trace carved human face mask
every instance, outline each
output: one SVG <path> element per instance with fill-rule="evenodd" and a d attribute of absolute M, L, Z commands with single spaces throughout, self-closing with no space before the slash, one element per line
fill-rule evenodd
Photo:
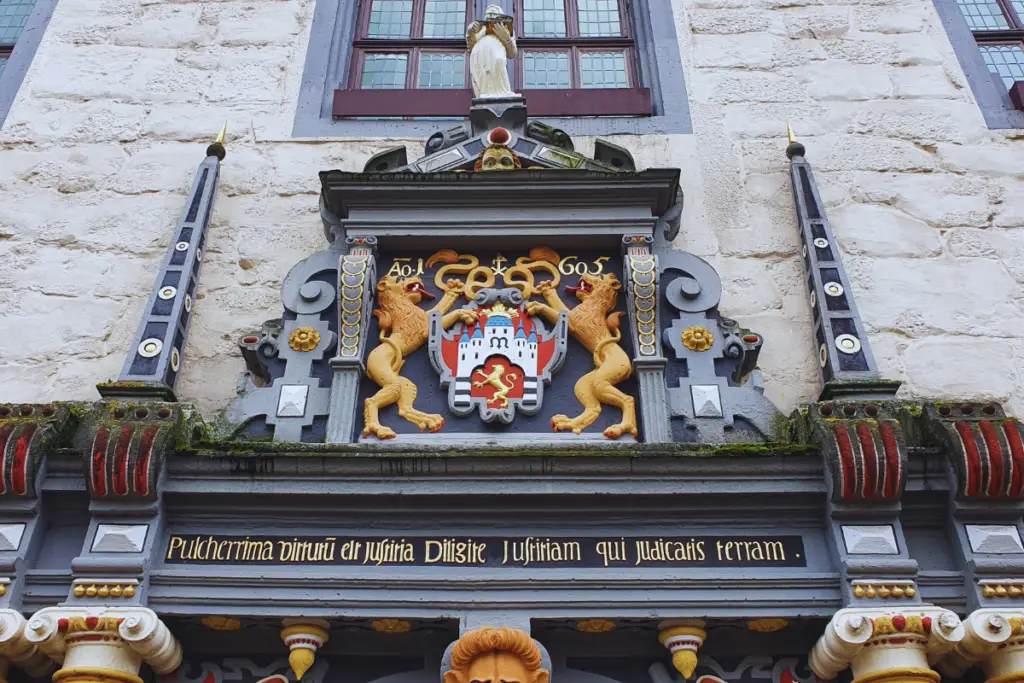
<path fill-rule="evenodd" d="M 484 150 L 478 170 L 483 171 L 501 171 L 514 170 L 520 167 L 519 160 L 509 148 L 502 145 L 492 145 Z"/>

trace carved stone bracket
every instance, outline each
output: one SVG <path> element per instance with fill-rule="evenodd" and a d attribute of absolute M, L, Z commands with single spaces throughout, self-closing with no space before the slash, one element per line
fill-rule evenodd
<path fill-rule="evenodd" d="M 807 417 L 810 440 L 821 445 L 830 476 L 833 501 L 844 503 L 864 503 L 897 502 L 902 496 L 906 480 L 906 438 L 896 410 L 890 405 L 882 403 L 825 402 L 809 407 Z"/>
<path fill-rule="evenodd" d="M 939 607 L 923 606 L 912 609 L 872 608 L 844 609 L 836 613 L 812 650 L 809 659 L 810 668 L 821 680 L 831 680 L 848 667 L 853 670 L 853 683 L 866 683 L 876 681 L 880 683 L 938 683 L 941 676 L 930 667 L 959 644 L 964 637 L 965 629 L 955 613 Z"/>
<path fill-rule="evenodd" d="M 963 500 L 980 499 L 1018 501 L 1024 498 L 1024 428 L 1018 420 L 1006 417 L 1002 407 L 994 403 L 973 403 L 955 404 L 937 403 L 925 406 L 925 440 L 943 448 L 950 459 L 957 481 L 957 498 Z"/>
<path fill-rule="evenodd" d="M 37 493 L 35 480 L 39 470 L 45 447 L 49 442 L 63 438 L 65 432 L 71 425 L 69 406 L 62 405 L 0 404 L 0 477 L 0 497 L 35 499 Z"/>
<path fill-rule="evenodd" d="M 80 451 L 85 459 L 88 491 L 94 500 L 155 500 L 158 494 L 157 483 L 165 460 L 183 423 L 183 408 L 178 403 L 110 401 L 98 403 L 87 428 L 78 435 Z"/>
<path fill-rule="evenodd" d="M 707 636 L 704 620 L 673 620 L 659 623 L 659 641 L 671 652 L 673 666 L 682 676 L 684 680 L 691 678 L 696 668 L 698 660 L 697 652 L 704 642 Z"/>
<path fill-rule="evenodd" d="M 668 401 L 671 418 L 681 418 L 686 431 L 674 438 L 681 441 L 717 442 L 761 440 L 771 438 L 778 410 L 763 394 L 763 383 L 756 363 L 762 340 L 760 335 L 741 328 L 734 320 L 719 317 L 718 308 L 722 290 L 720 277 L 710 264 L 689 253 L 669 251 L 659 256 L 661 279 L 669 281 L 663 292 L 667 303 L 677 314 L 672 323 L 663 332 L 663 342 L 675 355 L 676 365 L 665 370 L 669 380 Z M 748 427 L 735 430 L 737 417 Z M 678 387 L 671 387 L 672 378 L 678 378 Z"/>
<path fill-rule="evenodd" d="M 158 674 L 169 674 L 181 664 L 182 654 L 180 645 L 165 625 L 153 611 L 140 607 L 101 607 L 91 610 L 52 607 L 41 610 L 29 618 L 25 633 L 25 638 L 62 666 L 53 676 L 54 682 L 91 683 L 98 681 L 113 681 L 117 683 L 142 683 L 138 674 L 142 664 L 146 663 Z"/>

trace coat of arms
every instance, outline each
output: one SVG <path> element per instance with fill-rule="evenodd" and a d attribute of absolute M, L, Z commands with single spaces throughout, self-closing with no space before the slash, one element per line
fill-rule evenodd
<path fill-rule="evenodd" d="M 445 331 L 438 313 L 432 313 L 430 321 L 429 352 L 432 365 L 441 376 L 441 387 L 447 389 L 449 406 L 454 415 L 466 416 L 477 409 L 483 421 L 511 423 L 517 410 L 529 415 L 537 414 L 542 405 L 544 387 L 561 366 L 565 355 L 568 324 L 567 314 L 562 312 L 549 332 L 540 319 L 526 313 L 522 293 L 513 288 L 477 290 L 475 299 L 467 308 L 476 311 L 477 319 L 471 323 L 458 322 Z"/>

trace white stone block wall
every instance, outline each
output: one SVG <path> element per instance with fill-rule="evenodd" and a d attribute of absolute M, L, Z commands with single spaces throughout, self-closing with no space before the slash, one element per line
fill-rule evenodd
<path fill-rule="evenodd" d="M 816 395 L 816 372 L 784 146 L 787 119 L 808 148 L 879 364 L 887 376 L 904 380 L 903 396 L 997 399 L 1024 415 L 1024 132 L 987 130 L 930 0 L 684 0 L 674 8 L 693 116 L 694 135 L 620 136 L 614 141 L 630 149 L 641 167 L 680 166 L 687 200 L 680 246 L 712 261 L 726 283 L 722 310 L 767 339 L 761 357 L 768 394 L 785 412 Z M 61 0 L 0 136 L 0 383 L 3 401 L 95 399 L 95 383 L 117 377 L 194 172 L 210 139 L 227 119 L 228 147 L 179 394 L 211 415 L 230 399 L 243 364 L 234 340 L 280 313 L 279 287 L 292 264 L 325 245 L 317 210 L 319 169 L 360 170 L 371 153 L 402 143 L 416 156 L 423 140 L 366 139 L 294 140 L 290 135 L 315 0 Z"/>

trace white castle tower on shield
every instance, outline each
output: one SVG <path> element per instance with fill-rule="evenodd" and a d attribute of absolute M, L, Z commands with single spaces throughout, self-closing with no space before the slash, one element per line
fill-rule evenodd
<path fill-rule="evenodd" d="M 531 408 L 537 403 L 538 338 L 534 327 L 527 336 L 519 311 L 499 302 L 487 311 L 486 323 L 476 325 L 471 336 L 464 329 L 458 343 L 458 363 L 455 374 L 456 387 L 454 405 L 455 409 L 470 408 L 472 375 L 475 369 L 482 368 L 490 356 L 503 356 L 524 372 L 524 387 L 523 408 Z M 506 366 L 506 371 L 512 370 Z"/>

